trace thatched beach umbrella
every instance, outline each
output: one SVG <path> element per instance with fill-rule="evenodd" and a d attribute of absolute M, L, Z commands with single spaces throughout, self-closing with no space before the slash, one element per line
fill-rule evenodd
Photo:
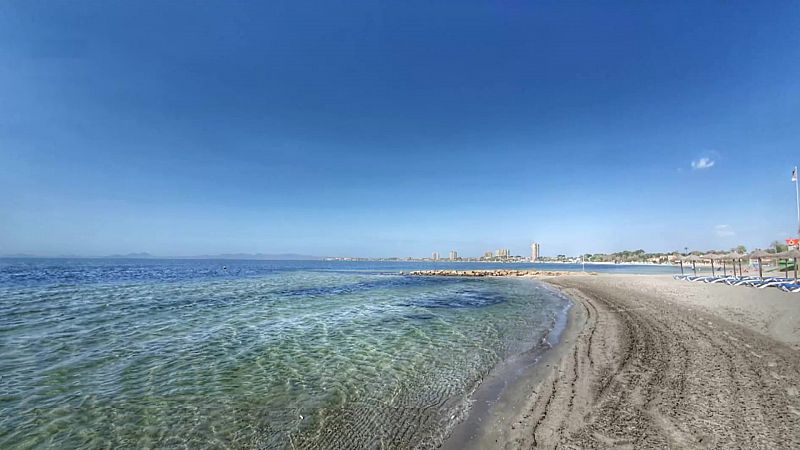
<path fill-rule="evenodd" d="M 772 255 L 775 257 L 781 259 L 786 259 L 785 270 L 786 278 L 788 278 L 788 260 L 793 258 L 794 272 L 794 277 L 796 281 L 798 277 L 797 274 L 797 259 L 800 258 L 800 250 L 792 248 L 790 250 Z"/>
<path fill-rule="evenodd" d="M 712 276 L 715 276 L 715 270 L 714 261 L 717 257 L 717 255 L 713 254 L 707 254 L 702 256 L 703 259 L 708 260 L 711 262 Z"/>
<path fill-rule="evenodd" d="M 722 256 L 724 259 L 733 261 L 732 262 L 732 263 L 734 271 L 734 277 L 736 277 L 736 262 L 739 261 L 740 263 L 740 267 L 739 274 L 740 278 L 742 275 L 741 264 L 741 260 L 744 256 L 745 255 L 734 252 L 732 252 Z"/>
<path fill-rule="evenodd" d="M 692 268 L 695 276 L 697 275 L 696 264 L 696 262 L 704 260 L 703 259 L 703 258 L 699 256 L 695 255 L 690 255 L 682 259 L 685 261 L 693 263 L 692 264 Z"/>
<path fill-rule="evenodd" d="M 780 262 L 783 258 L 784 259 L 783 253 L 787 253 L 785 252 L 781 252 L 773 255 L 773 256 L 776 260 L 776 264 L 777 264 L 779 269 Z M 784 264 L 785 273 L 785 277 L 788 278 L 788 259 L 786 259 L 786 264 Z"/>
<path fill-rule="evenodd" d="M 736 257 L 737 262 L 738 260 L 739 266 L 739 276 L 742 277 L 743 275 L 742 264 L 742 260 L 746 255 L 738 253 L 735 253 Z"/>
<path fill-rule="evenodd" d="M 731 255 L 732 254 L 725 254 L 721 255 L 718 255 L 717 259 L 722 261 L 723 263 L 723 275 L 727 277 L 727 271 L 726 262 L 728 261 L 732 261 L 733 259 Z M 734 274 L 735 277 L 735 271 L 735 262 L 731 264 L 733 264 Z"/>
<path fill-rule="evenodd" d="M 679 253 L 678 255 L 675 255 L 675 260 L 677 260 L 678 261 L 680 265 L 681 275 L 684 275 L 683 260 L 683 255 L 682 257 Z"/>
<path fill-rule="evenodd" d="M 798 278 L 797 258 L 800 257 L 800 250 L 796 249 L 797 248 L 792 248 L 786 252 L 788 256 L 792 258 L 793 260 L 794 276 L 796 282 Z"/>
<path fill-rule="evenodd" d="M 759 278 L 763 278 L 762 263 L 762 258 L 767 258 L 773 256 L 773 255 L 763 250 L 757 250 L 752 252 L 748 255 L 748 259 L 756 259 L 758 263 L 759 274 Z"/>

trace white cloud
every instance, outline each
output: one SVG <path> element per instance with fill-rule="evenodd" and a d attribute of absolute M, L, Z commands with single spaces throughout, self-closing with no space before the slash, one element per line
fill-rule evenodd
<path fill-rule="evenodd" d="M 724 224 L 720 225 L 715 225 L 714 230 L 715 234 L 719 237 L 731 237 L 736 235 L 735 231 L 729 226 L 731 225 Z"/>
<path fill-rule="evenodd" d="M 698 159 L 691 162 L 692 169 L 697 170 L 702 170 L 709 169 L 715 165 L 715 160 L 708 157 L 703 157 Z"/>

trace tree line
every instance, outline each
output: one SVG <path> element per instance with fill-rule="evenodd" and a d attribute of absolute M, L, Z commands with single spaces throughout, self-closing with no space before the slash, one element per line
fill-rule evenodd
<path fill-rule="evenodd" d="M 601 253 L 589 254 L 582 255 L 586 261 L 599 262 L 667 262 L 670 256 L 679 255 L 686 256 L 690 255 L 719 254 L 724 254 L 734 252 L 742 254 L 746 254 L 748 251 L 747 247 L 742 244 L 728 250 L 721 250 L 717 249 L 704 251 L 684 249 L 684 251 L 677 250 L 670 252 L 647 252 L 643 249 L 631 250 L 624 250 L 619 252 L 609 253 Z M 772 253 L 782 252 L 788 250 L 788 245 L 775 240 L 765 251 Z"/>

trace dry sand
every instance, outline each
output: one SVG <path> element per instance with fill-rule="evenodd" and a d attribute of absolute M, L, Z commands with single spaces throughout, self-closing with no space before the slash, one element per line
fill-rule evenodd
<path fill-rule="evenodd" d="M 571 319 L 573 325 L 555 354 L 550 355 L 553 364 L 541 364 L 536 381 L 511 391 L 510 397 L 499 403 L 494 417 L 472 434 L 469 441 L 458 442 L 466 448 L 800 448 L 800 294 L 788 294 L 777 290 L 689 283 L 662 276 L 622 275 L 568 275 L 545 280 L 568 294 L 576 303 Z"/>

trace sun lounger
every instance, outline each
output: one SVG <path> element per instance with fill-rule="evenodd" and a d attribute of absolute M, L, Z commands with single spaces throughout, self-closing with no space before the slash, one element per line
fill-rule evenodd
<path fill-rule="evenodd" d="M 746 277 L 740 278 L 732 284 L 738 286 L 744 285 L 746 286 L 755 287 L 762 283 L 762 281 L 759 277 Z"/>
<path fill-rule="evenodd" d="M 788 280 L 784 279 L 774 279 L 770 280 L 764 280 L 759 284 L 755 287 L 761 289 L 769 287 L 779 287 L 784 284 L 788 284 L 789 282 Z"/>
<path fill-rule="evenodd" d="M 717 277 L 709 282 L 711 283 L 715 283 L 720 284 L 718 283 L 726 284 L 730 284 L 731 281 L 736 279 L 735 278 L 731 276 L 732 277 Z"/>
<path fill-rule="evenodd" d="M 706 276 L 695 276 L 697 277 L 693 277 L 690 281 L 697 282 L 702 282 L 707 283 L 714 279 L 716 277 Z"/>
<path fill-rule="evenodd" d="M 787 292 L 800 292 L 800 282 L 794 279 L 779 277 L 771 277 L 761 278 L 752 276 L 744 277 L 735 277 L 731 276 L 721 277 L 686 275 L 674 275 L 673 278 L 677 280 L 695 282 L 714 283 L 718 284 L 722 283 L 733 286 L 747 286 L 761 289 L 769 287 L 774 287 L 779 288 Z"/>
<path fill-rule="evenodd" d="M 714 277 L 704 276 L 696 276 L 692 275 L 686 277 L 686 281 L 697 282 L 708 282 L 707 280 L 711 279 Z"/>
<path fill-rule="evenodd" d="M 725 278 L 725 283 L 729 285 L 733 286 L 742 281 L 742 278 L 738 277 L 729 277 Z"/>
<path fill-rule="evenodd" d="M 800 283 L 784 283 L 777 286 L 777 287 L 786 292 L 800 292 Z"/>

